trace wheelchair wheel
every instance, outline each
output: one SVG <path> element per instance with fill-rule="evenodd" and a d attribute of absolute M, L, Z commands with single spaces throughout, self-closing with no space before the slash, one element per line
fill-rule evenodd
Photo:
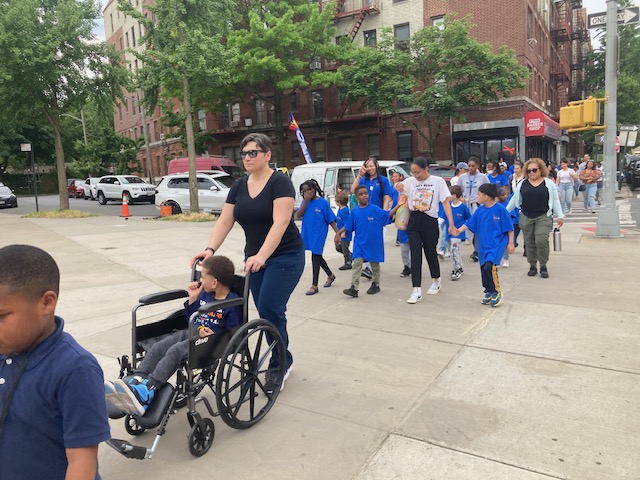
<path fill-rule="evenodd" d="M 215 433 L 215 429 L 213 421 L 209 418 L 203 418 L 202 422 L 204 426 L 204 432 L 199 423 L 195 422 L 190 431 L 188 439 L 189 443 L 189 450 L 192 455 L 196 457 L 200 457 L 207 453 L 213 444 Z"/>
<path fill-rule="evenodd" d="M 265 377 L 268 373 L 274 376 L 277 384 L 281 384 L 285 370 L 285 348 L 283 340 L 275 327 L 268 320 L 258 319 L 243 325 L 230 340 L 220 361 L 216 381 L 216 401 L 219 414 L 222 420 L 232 428 L 243 429 L 251 427 L 263 418 L 273 406 L 280 391 L 278 388 L 270 394 L 265 391 Z M 269 370 L 269 361 L 274 354 L 277 358 L 279 367 Z"/>
<path fill-rule="evenodd" d="M 137 416 L 128 414 L 125 418 L 124 426 L 128 434 L 135 436 L 142 434 L 146 429 L 139 424 Z"/>

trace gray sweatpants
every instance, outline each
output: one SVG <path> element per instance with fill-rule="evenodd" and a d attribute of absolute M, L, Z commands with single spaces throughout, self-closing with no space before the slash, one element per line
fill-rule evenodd
<path fill-rule="evenodd" d="M 146 375 L 159 386 L 165 384 L 178 369 L 187 359 L 189 346 L 188 335 L 187 329 L 174 332 L 169 336 L 154 344 L 146 353 L 144 358 L 136 370 L 136 373 L 141 373 Z"/>

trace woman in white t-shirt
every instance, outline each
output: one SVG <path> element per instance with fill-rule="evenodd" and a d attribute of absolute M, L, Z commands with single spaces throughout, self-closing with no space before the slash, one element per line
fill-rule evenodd
<path fill-rule="evenodd" d="M 439 236 L 438 217 L 440 202 L 442 204 L 450 226 L 450 231 L 453 227 L 452 214 L 449 202 L 449 191 L 446 182 L 443 178 L 429 174 L 427 160 L 423 157 L 418 157 L 412 162 L 411 169 L 412 177 L 396 184 L 395 187 L 398 192 L 403 193 L 407 196 L 407 206 L 411 212 L 407 228 L 411 253 L 411 272 L 413 291 L 407 302 L 413 304 L 418 302 L 422 297 L 421 283 L 422 279 L 422 253 L 423 249 L 428 263 L 432 279 L 432 283 L 426 294 L 437 294 L 441 288 L 440 269 L 436 248 Z"/>
<path fill-rule="evenodd" d="M 557 173 L 556 182 L 558 186 L 559 197 L 562 208 L 563 214 L 567 215 L 571 213 L 572 199 L 573 195 L 574 183 L 577 179 L 577 176 L 574 170 L 568 167 L 568 162 L 564 157 L 561 161 L 560 168 Z"/>

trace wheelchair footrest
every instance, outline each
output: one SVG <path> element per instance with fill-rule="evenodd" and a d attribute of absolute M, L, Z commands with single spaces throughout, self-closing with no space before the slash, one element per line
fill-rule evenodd
<path fill-rule="evenodd" d="M 106 443 L 124 456 L 128 458 L 133 459 L 144 460 L 147 455 L 147 448 L 133 445 L 126 440 L 116 439 L 113 438 L 106 441 Z"/>

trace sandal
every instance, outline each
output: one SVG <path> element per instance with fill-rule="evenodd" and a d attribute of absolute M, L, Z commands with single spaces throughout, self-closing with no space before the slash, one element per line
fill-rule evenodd
<path fill-rule="evenodd" d="M 333 274 L 329 277 L 328 278 L 323 287 L 330 287 L 335 280 L 336 278 L 335 274 Z"/>
<path fill-rule="evenodd" d="M 314 295 L 318 293 L 318 291 L 319 291 L 317 286 L 311 286 L 309 290 L 306 293 L 307 296 Z"/>

